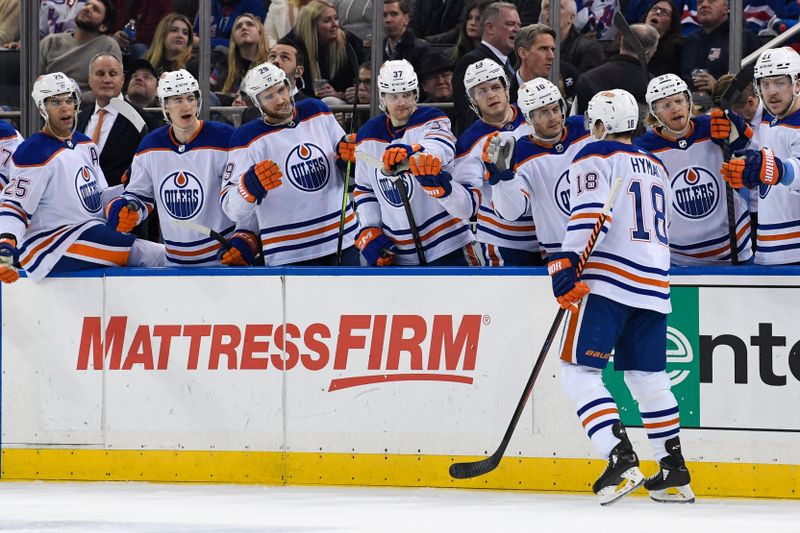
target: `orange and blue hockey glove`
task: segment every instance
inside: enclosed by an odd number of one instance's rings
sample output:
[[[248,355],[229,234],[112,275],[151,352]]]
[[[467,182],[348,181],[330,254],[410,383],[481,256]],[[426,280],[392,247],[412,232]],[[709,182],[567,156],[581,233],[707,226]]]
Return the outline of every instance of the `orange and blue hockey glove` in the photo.
[[[787,184],[794,180],[794,173],[791,165],[785,165],[768,147],[758,151],[748,150],[738,154],[729,162],[722,165],[721,172],[724,179],[734,188],[751,188],[762,185],[776,185],[782,182]]]
[[[121,197],[117,197],[108,203],[106,210],[107,225],[119,232],[124,233],[129,233],[138,225],[141,220],[138,205],[133,201],[127,198]]]
[[[228,266],[250,266],[255,264],[255,257],[258,252],[259,244],[257,236],[251,232],[242,230],[234,233],[229,241],[231,246],[231,249],[221,249],[217,256],[222,264]]]
[[[421,145],[391,144],[385,150],[383,156],[384,170],[391,173],[396,172],[398,166],[417,152],[425,151]]]
[[[356,164],[356,155],[355,157],[356,146],[355,142],[356,138],[356,134],[350,134],[344,135],[337,144],[336,153],[336,165],[344,172],[346,171],[347,163]]]
[[[577,280],[577,267],[579,263],[579,256],[573,252],[561,252],[552,254],[547,266],[549,273],[551,277],[553,292],[561,308],[569,310],[577,310],[576,306],[589,291],[589,286],[585,283]]]
[[[752,129],[739,114],[729,111],[724,111],[718,108],[714,108],[709,114],[711,118],[710,124],[712,141],[720,143],[730,138],[734,127],[736,132],[734,139],[730,144],[733,151],[743,150],[746,147],[753,135]]]
[[[393,241],[389,238],[377,227],[365,227],[359,234],[356,239],[355,244],[369,266],[387,266],[392,264],[394,260],[394,256],[398,251]]]
[[[417,180],[422,186],[425,193],[434,198],[441,199],[449,196],[452,192],[452,176],[447,172],[442,170],[441,160],[438,156],[431,154],[417,153],[410,158],[410,170]]]
[[[239,185],[239,191],[242,196],[247,202],[260,204],[262,200],[266,197],[268,191],[281,185],[282,172],[276,163],[270,160],[264,160],[252,166],[248,170],[243,176]]]
[[[11,234],[2,234],[0,237],[0,280],[4,283],[13,283],[20,278],[17,267],[19,252],[16,246],[16,238]]]

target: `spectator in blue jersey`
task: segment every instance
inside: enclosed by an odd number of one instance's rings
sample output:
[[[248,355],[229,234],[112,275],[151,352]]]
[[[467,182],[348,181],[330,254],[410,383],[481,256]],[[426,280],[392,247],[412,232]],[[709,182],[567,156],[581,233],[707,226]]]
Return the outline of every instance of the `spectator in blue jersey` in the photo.
[[[263,0],[212,0],[210,13],[211,19],[210,33],[212,49],[219,46],[223,47],[227,47],[237,18],[244,13],[249,13],[256,16],[263,22],[266,17],[266,9]],[[199,35],[199,17],[195,19],[194,28],[194,32]]]
[[[681,69],[679,75],[692,87],[696,90],[711,94],[718,78],[729,71],[728,61],[730,33],[728,0],[698,0],[696,20],[701,27],[701,31],[694,33],[685,39],[681,55]],[[746,56],[757,49],[759,45],[758,37],[749,29],[743,28],[742,55]],[[705,72],[696,72],[697,69],[705,69]]]

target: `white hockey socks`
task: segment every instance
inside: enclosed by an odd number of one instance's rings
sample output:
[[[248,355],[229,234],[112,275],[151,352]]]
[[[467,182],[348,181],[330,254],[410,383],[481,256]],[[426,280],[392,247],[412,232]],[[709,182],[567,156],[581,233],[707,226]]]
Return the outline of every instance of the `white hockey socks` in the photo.
[[[669,376],[664,372],[625,371],[624,375],[625,381],[633,397],[637,401],[643,424],[650,443],[653,449],[654,456],[657,462],[669,455],[665,447],[666,441],[679,435],[680,427],[679,410],[677,402],[671,390]]]
[[[574,403],[578,417],[587,435],[590,439],[598,452],[604,458],[608,458],[612,450],[621,441],[612,433],[612,425],[619,420],[618,408],[613,398],[602,381],[602,371],[599,369],[562,362],[562,383],[565,390]]]

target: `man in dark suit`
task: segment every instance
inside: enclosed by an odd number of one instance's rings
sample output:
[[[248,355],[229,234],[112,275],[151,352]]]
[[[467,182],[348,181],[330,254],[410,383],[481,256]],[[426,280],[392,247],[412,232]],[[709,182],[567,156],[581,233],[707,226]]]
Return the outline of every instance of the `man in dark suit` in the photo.
[[[83,132],[97,144],[100,152],[100,165],[110,187],[121,183],[123,175],[130,165],[143,136],[149,131],[150,127],[157,128],[159,124],[158,120],[150,117],[139,108],[124,100],[121,95],[124,79],[123,67],[118,59],[110,54],[102,53],[93,57],[89,66],[89,85],[96,98],[95,104],[87,107],[81,111],[78,117],[77,129]]]
[[[509,80],[514,79],[515,71],[514,38],[520,27],[520,20],[515,4],[504,2],[496,2],[488,6],[481,15],[481,26],[483,30],[482,41],[479,47],[463,56],[457,65],[453,77],[453,96],[455,107],[459,112],[460,121],[452,126],[457,136],[477,118],[470,108],[464,85],[464,77],[466,70],[469,65],[482,59],[491,59],[504,67]],[[516,101],[516,91],[511,96],[511,102]]]

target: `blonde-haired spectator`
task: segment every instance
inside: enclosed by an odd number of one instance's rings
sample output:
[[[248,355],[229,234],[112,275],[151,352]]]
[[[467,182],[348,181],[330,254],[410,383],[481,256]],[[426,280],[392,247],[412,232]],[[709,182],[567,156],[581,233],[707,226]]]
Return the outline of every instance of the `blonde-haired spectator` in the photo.
[[[183,15],[175,13],[171,13],[160,21],[156,28],[151,47],[147,50],[143,56],[156,70],[160,75],[164,72],[186,69],[194,76],[198,77],[198,64],[197,59],[192,52],[192,45],[194,34],[191,23],[188,18]]]
[[[215,90],[235,97],[238,92],[240,83],[251,65],[257,65],[266,61],[269,54],[268,40],[263,26],[258,16],[247,13],[238,16],[234,22],[227,53],[227,66],[215,69],[211,75],[211,87]]]

